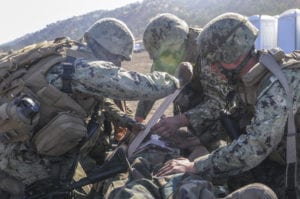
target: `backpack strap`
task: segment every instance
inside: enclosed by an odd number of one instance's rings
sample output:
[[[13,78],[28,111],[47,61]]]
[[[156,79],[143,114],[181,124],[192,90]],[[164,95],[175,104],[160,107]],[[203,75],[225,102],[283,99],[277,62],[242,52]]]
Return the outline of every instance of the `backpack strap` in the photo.
[[[72,86],[71,81],[72,83],[72,77],[75,71],[74,64],[75,58],[71,57],[67,57],[66,63],[65,61],[63,64],[63,72],[61,76],[62,82],[62,86],[61,91],[67,93],[72,93]]]
[[[288,97],[288,131],[287,135],[286,154],[286,159],[287,163],[286,170],[286,190],[287,198],[296,198],[297,172],[297,166],[296,143],[296,136],[295,117],[293,111],[293,92],[288,84],[286,77],[282,71],[280,65],[276,61],[274,57],[270,54],[262,54],[260,57],[260,62],[266,66],[278,79],[282,85]]]

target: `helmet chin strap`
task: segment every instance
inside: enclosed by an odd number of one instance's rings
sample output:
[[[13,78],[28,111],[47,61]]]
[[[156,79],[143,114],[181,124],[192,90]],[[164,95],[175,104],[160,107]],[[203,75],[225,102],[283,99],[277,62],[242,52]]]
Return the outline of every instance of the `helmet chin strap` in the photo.
[[[239,76],[242,70],[247,64],[254,55],[255,57],[256,52],[254,48],[252,49],[251,49],[247,55],[239,65],[234,69],[226,69],[219,61],[216,65],[222,74],[224,74],[228,80],[228,83],[232,85],[236,84],[239,78]]]

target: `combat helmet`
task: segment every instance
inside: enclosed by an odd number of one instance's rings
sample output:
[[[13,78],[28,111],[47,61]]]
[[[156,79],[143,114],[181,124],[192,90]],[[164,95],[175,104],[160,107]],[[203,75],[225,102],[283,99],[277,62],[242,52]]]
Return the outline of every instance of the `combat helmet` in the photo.
[[[189,29],[187,23],[183,20],[172,14],[168,13],[164,13],[158,15],[151,19],[146,28],[144,32],[143,38],[143,42],[145,47],[149,54],[152,59],[155,59],[156,56],[158,56],[160,51],[164,49],[161,48],[168,48],[173,45],[177,45],[179,46],[183,44],[187,38],[188,33]]]
[[[114,18],[103,18],[94,23],[86,32],[85,35],[92,38],[94,40],[110,53],[123,56],[126,60],[131,60],[132,53],[134,44],[134,39],[133,35],[129,29],[126,24],[121,21]]]
[[[258,30],[245,16],[235,13],[226,13],[219,16],[210,21],[203,29],[198,38],[198,42],[200,49],[201,57],[206,58],[211,62],[217,62],[232,63],[238,59],[242,55],[246,54],[254,47],[254,43],[258,34]]]

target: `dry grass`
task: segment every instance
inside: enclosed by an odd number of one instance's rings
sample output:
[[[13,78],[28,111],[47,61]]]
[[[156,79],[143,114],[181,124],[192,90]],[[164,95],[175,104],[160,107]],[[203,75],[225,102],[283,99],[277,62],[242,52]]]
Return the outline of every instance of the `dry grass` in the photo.
[[[149,57],[147,52],[145,51],[143,51],[139,53],[134,53],[131,61],[127,62],[123,62],[122,68],[123,67],[128,70],[136,71],[145,74],[150,72],[152,61]],[[162,99],[157,101],[148,116],[147,119],[147,121],[150,117],[156,110],[160,103],[161,103]],[[129,107],[135,112],[137,103],[137,101],[132,101],[128,102]],[[170,106],[165,113],[166,116],[168,116],[172,115],[173,106],[171,104]]]

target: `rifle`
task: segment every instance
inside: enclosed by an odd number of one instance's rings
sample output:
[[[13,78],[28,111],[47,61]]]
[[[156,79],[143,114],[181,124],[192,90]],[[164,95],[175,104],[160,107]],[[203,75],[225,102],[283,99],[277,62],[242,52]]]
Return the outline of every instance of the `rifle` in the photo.
[[[76,182],[69,183],[67,182],[61,182],[56,179],[49,179],[37,181],[30,185],[25,188],[25,195],[23,199],[72,199],[72,191],[87,185],[104,180],[113,176],[119,173],[125,172],[131,167],[126,157],[125,151],[123,147],[119,147],[116,151],[114,151],[102,165],[97,167],[92,171],[90,175]]]

